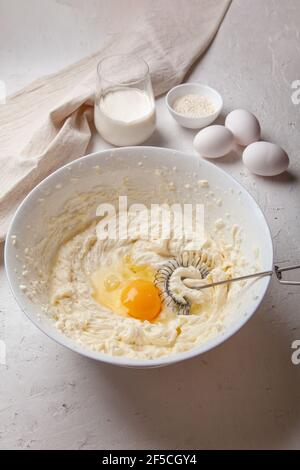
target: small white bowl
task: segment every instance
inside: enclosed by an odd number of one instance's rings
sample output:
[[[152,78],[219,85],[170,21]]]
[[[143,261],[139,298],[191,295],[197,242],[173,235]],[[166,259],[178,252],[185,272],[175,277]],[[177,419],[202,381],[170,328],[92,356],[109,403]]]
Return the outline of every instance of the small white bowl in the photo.
[[[220,94],[214,89],[206,85],[195,83],[184,83],[173,88],[167,93],[166,100],[166,104],[170,113],[179,124],[184,127],[194,129],[200,129],[209,125],[217,119],[223,107],[223,100]],[[187,94],[196,94],[208,98],[212,103],[215,109],[215,112],[206,116],[194,118],[195,117],[190,117],[180,114],[173,109],[173,105],[176,99]]]

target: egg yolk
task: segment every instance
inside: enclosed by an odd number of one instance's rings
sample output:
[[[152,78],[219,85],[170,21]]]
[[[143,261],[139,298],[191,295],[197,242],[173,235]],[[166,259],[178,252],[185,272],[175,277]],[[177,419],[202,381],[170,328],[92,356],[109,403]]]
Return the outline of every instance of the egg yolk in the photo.
[[[161,307],[161,301],[158,289],[155,286],[152,282],[144,280],[133,280],[122,290],[121,297],[122,305],[126,308],[129,315],[137,319],[151,321],[160,313]]]

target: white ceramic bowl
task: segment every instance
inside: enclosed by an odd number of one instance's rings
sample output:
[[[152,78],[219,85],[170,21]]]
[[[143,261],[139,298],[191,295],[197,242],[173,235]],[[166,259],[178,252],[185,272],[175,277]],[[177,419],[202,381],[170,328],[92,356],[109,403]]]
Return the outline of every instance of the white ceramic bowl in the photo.
[[[34,247],[40,270],[46,269],[55,253],[57,247],[50,245],[45,257],[40,260],[36,245],[47,236],[50,218],[61,213],[66,202],[80,193],[90,192],[96,187],[119,191],[124,176],[128,175],[140,191],[145,194],[145,187],[156,187],[155,177],[148,179],[147,171],[153,174],[152,170],[164,167],[166,183],[169,179],[179,188],[183,188],[188,181],[193,188],[192,179],[205,179],[209,181],[211,190],[215,192],[215,197],[224,199],[222,207],[215,206],[206,211],[206,228],[209,230],[216,218],[222,217],[226,212],[232,213],[234,223],[238,223],[243,232],[243,251],[248,258],[253,258],[253,246],[258,246],[261,256],[260,262],[262,270],[270,270],[273,264],[273,249],[271,235],[265,219],[258,205],[245,189],[229,175],[211,163],[196,156],[163,148],[149,147],[124,147],[95,153],[77,160],[61,168],[41,182],[25,199],[17,210],[9,230],[5,246],[5,265],[10,286],[19,305],[33,323],[50,337],[59,343],[81,354],[97,360],[112,364],[130,367],[156,367],[178,362],[198,355],[211,349],[224,341],[236,332],[253,314],[264,297],[270,278],[264,278],[253,282],[242,290],[243,302],[231,303],[228,321],[223,331],[208,341],[187,352],[151,360],[138,360],[114,357],[87,349],[61,333],[41,310],[40,301],[48,296],[47,285],[37,301],[33,302],[27,297],[20,286],[25,259],[24,247]],[[95,207],[87,207],[85,215],[87,221],[95,215]],[[62,230],[67,237],[70,222]],[[191,203],[195,193],[186,196]],[[14,234],[17,238],[17,243],[12,243]],[[198,196],[194,202],[199,202]],[[94,203],[101,202],[101,198]],[[142,160],[142,165],[137,165]]]
[[[209,125],[215,121],[221,112],[223,105],[223,101],[221,95],[214,89],[206,85],[195,83],[184,83],[173,88],[169,91],[166,97],[166,104],[170,113],[179,124],[184,127],[194,129],[200,129]],[[188,117],[178,113],[173,109],[173,105],[176,99],[187,94],[197,94],[208,98],[214,106],[215,112],[207,116],[198,118]]]

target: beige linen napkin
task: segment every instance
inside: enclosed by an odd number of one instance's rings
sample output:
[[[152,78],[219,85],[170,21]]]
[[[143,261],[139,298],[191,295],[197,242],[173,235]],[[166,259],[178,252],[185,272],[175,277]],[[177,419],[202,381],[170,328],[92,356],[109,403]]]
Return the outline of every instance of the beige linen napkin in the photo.
[[[164,0],[154,5],[144,0],[144,16],[136,31],[123,33],[119,32],[111,35],[100,51],[56,73],[37,80],[8,99],[6,104],[0,106],[0,241],[4,240],[10,220],[19,204],[27,193],[46,176],[59,167],[85,154],[91,135],[90,123],[93,118],[93,99],[95,86],[96,66],[100,59],[106,55],[126,52],[134,53],[144,58],[149,64],[155,96],[160,95],[173,86],[181,82],[192,64],[201,55],[211,42],[226,12],[231,0]],[[123,23],[119,30],[125,31]],[[111,2],[106,2],[109,9]]]

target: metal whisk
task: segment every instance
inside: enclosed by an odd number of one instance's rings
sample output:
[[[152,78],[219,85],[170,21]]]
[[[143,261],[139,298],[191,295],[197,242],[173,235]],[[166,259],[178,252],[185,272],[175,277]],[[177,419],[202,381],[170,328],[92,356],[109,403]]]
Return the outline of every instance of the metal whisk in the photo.
[[[210,288],[217,286],[245,280],[252,278],[258,278],[272,275],[275,273],[278,282],[285,285],[300,285],[300,281],[283,280],[282,275],[283,272],[300,269],[300,264],[291,266],[281,267],[275,265],[273,270],[263,271],[225,280],[208,283],[203,283],[203,279],[205,279],[213,267],[212,260],[206,252],[185,252],[178,257],[168,260],[162,267],[158,269],[155,279],[155,284],[159,289],[163,298],[167,303],[167,305],[173,304],[178,309],[178,313],[184,315],[189,315],[191,304],[185,297],[178,296],[172,289],[170,285],[170,280],[178,268],[187,268],[191,266],[198,272],[198,279],[187,277],[184,274],[180,277],[184,285],[189,288],[199,290]]]
[[[186,315],[190,314],[190,304],[188,300],[182,297],[180,297],[170,288],[170,281],[174,273],[180,268],[188,268],[192,266],[198,273],[201,279],[206,278],[210,270],[209,266],[211,263],[211,259],[207,256],[198,253],[198,257],[195,252],[184,252],[177,257],[169,260],[161,267],[158,270],[155,277],[155,285],[160,290],[162,298],[168,306],[172,304],[177,309],[179,314]]]

